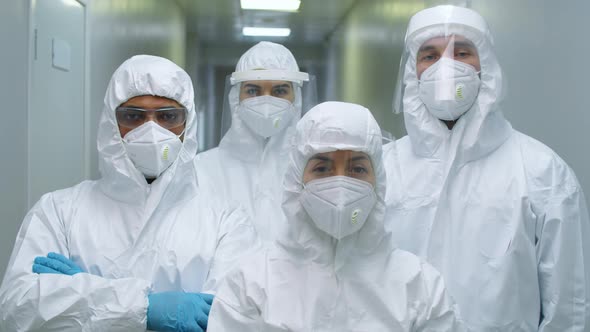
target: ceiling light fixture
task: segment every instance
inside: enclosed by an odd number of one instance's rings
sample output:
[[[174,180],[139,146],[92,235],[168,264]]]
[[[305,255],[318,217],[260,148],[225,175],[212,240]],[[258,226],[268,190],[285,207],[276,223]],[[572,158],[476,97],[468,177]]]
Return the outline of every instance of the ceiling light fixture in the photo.
[[[247,10],[263,10],[286,11],[296,11],[299,9],[301,2],[300,0],[240,0],[241,8]]]
[[[279,37],[286,37],[290,35],[291,31],[289,28],[272,28],[252,27],[243,27],[242,32],[243,36],[256,36]]]

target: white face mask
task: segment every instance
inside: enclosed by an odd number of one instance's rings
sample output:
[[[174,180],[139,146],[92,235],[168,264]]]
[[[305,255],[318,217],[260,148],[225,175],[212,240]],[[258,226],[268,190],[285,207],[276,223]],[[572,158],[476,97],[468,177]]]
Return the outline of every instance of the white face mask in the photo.
[[[178,138],[182,135],[177,135],[159,125],[153,121],[149,121],[127,133],[123,139],[123,143],[129,156],[136,168],[144,174],[148,178],[156,178],[170,166],[176,159],[182,147],[182,141]]]
[[[457,119],[471,108],[478,95],[481,82],[474,67],[465,63],[444,57],[438,61],[423,72],[420,81],[420,97],[429,112],[439,119],[452,121]]]
[[[274,135],[282,131],[290,122],[295,115],[295,111],[292,103],[285,99],[271,96],[259,96],[245,99],[239,103],[237,112],[240,117],[246,124],[249,128],[259,135],[266,138]]]
[[[339,240],[358,231],[362,227],[373,208],[376,202],[376,195],[372,185],[368,182],[345,176],[332,176],[326,178],[309,181],[305,186],[300,198],[301,204],[307,212],[318,228],[335,238]]]

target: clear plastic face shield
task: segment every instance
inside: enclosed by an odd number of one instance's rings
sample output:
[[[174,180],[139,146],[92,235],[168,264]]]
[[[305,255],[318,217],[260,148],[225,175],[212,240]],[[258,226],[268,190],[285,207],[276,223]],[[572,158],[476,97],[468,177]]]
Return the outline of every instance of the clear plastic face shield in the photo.
[[[267,138],[275,135],[283,131],[288,127],[295,124],[302,115],[317,103],[317,91],[315,77],[304,72],[279,70],[251,70],[240,72],[234,72],[226,78],[224,105],[222,120],[221,132],[222,138],[232,125],[234,119],[239,119],[249,130],[262,137]]]
[[[416,52],[407,52],[405,62],[400,70],[401,74],[411,66],[417,83],[417,95],[428,111],[438,119],[446,121],[453,121],[457,119],[471,108],[478,96],[480,85],[480,74],[481,68],[477,49],[473,42],[463,36],[452,34],[430,38],[420,45]],[[402,110],[401,97],[404,91],[397,91],[396,110]],[[398,87],[403,88],[402,81],[398,81]]]
[[[486,23],[480,15],[470,9],[451,6],[439,6],[424,10],[416,14],[410,21],[407,32],[404,52],[400,65],[393,106],[395,112],[413,111],[422,106],[435,117],[444,121],[454,121],[471,109],[478,99],[484,78],[494,79],[493,74],[501,78],[500,70],[492,50],[492,42],[490,33]]]

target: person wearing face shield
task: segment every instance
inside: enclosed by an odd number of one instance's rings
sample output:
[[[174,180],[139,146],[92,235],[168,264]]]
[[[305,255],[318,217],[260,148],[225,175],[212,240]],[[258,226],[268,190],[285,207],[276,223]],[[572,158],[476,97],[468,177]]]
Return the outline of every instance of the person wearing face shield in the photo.
[[[388,226],[397,246],[424,258],[442,272],[450,294],[458,304],[467,325],[475,331],[590,331],[590,239],[588,214],[583,191],[572,170],[556,153],[541,143],[513,129],[500,110],[504,78],[493,50],[492,36],[484,19],[473,10],[451,6],[439,6],[420,11],[410,21],[406,36],[405,55],[401,65],[395,107],[403,113],[408,135],[385,149],[384,158],[388,181]]]
[[[208,331],[462,331],[463,327],[455,306],[446,294],[443,280],[435,269],[414,255],[392,246],[391,237],[385,230],[385,170],[382,163],[381,131],[370,111],[360,105],[338,102],[327,102],[318,105],[305,114],[297,125],[283,184],[284,190],[282,207],[287,219],[286,226],[277,238],[276,246],[265,249],[261,255],[251,257],[228,275],[220,287],[212,307]]]
[[[274,242],[278,226],[283,217],[280,207],[281,186],[280,182],[286,168],[288,147],[296,125],[304,109],[315,103],[314,77],[300,71],[296,61],[289,50],[282,45],[270,42],[260,42],[244,53],[238,61],[235,71],[228,80],[224,118],[231,118],[231,125],[218,147],[197,155],[198,185],[244,207],[248,212],[261,239],[266,244]]]
[[[107,89],[97,140],[101,178],[95,181],[85,181],[73,187],[45,194],[27,215],[22,225],[0,289],[0,331],[130,331],[205,331],[213,295],[221,278],[258,240],[245,212],[224,205],[199,192],[193,160],[197,149],[196,133],[197,127],[192,83],[186,72],[169,60],[153,56],[139,55],[126,60],[115,72]]]

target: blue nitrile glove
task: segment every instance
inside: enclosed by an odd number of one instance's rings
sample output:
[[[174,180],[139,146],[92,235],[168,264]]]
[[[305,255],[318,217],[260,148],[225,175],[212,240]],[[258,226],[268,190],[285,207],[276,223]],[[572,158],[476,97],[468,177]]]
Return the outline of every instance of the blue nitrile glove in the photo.
[[[147,326],[148,330],[161,331],[179,331],[202,332],[206,330],[208,317],[210,309],[214,296],[209,294],[201,293],[163,292],[148,295],[149,303],[147,313]]]
[[[33,272],[41,274],[42,273],[49,273],[70,275],[70,276],[78,273],[83,272],[81,268],[69,259],[58,253],[50,252],[47,257],[39,256],[35,258],[33,266]]]

